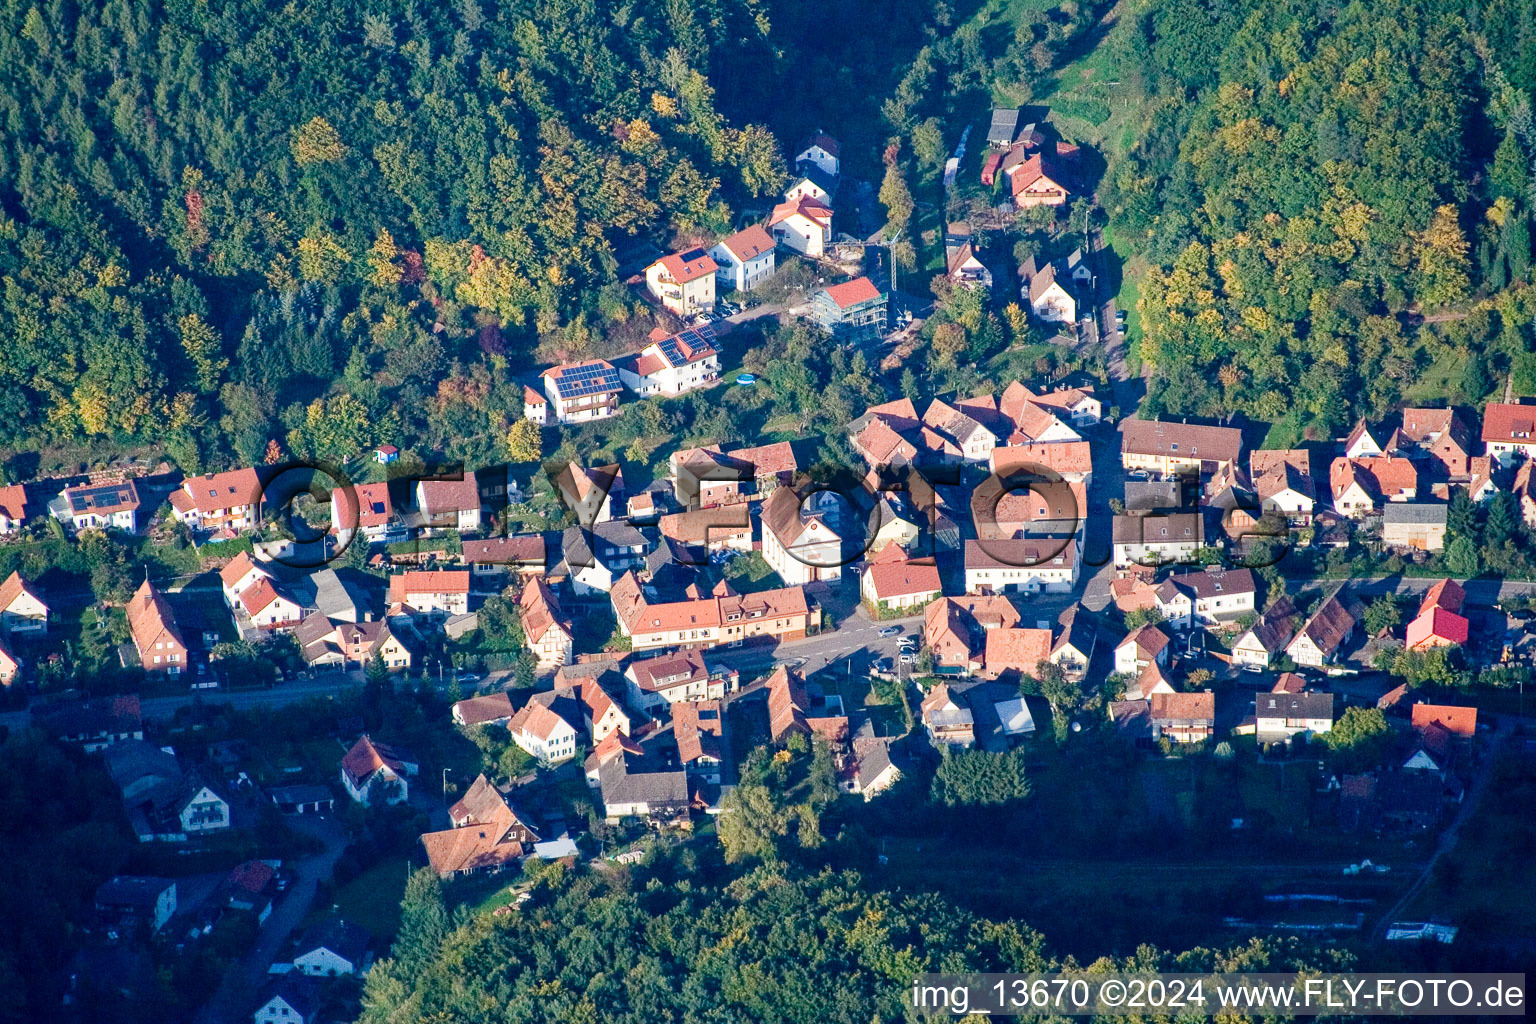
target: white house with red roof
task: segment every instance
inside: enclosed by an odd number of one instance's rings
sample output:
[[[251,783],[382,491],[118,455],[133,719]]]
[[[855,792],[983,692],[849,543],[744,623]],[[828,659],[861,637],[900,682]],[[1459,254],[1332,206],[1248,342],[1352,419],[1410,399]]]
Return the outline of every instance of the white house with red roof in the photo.
[[[552,367],[542,373],[546,394],[551,404],[551,417],[541,422],[577,423],[610,417],[617,414],[623,386],[618,370],[609,362],[600,359]]]
[[[49,613],[49,607],[40,595],[17,571],[13,571],[0,585],[0,633],[11,635],[41,635],[46,633]]]
[[[646,289],[668,310],[684,318],[711,311],[715,305],[717,263],[711,255],[700,246],[663,257],[645,269]]]
[[[25,523],[27,502],[25,488],[22,484],[0,486],[0,536],[16,532]]]
[[[1485,445],[1485,453],[1507,467],[1536,454],[1536,405],[1489,403],[1483,410],[1482,439]]]
[[[888,296],[866,277],[858,278],[822,289],[812,299],[810,316],[812,320],[839,340],[850,340],[864,336],[877,336],[883,334],[886,327]]]
[[[808,196],[776,205],[770,216],[768,228],[776,243],[806,255],[816,257],[822,256],[831,244],[833,210],[825,204]]]
[[[417,618],[445,619],[449,616],[467,613],[470,588],[470,572],[466,570],[424,570],[399,573],[390,577],[387,595],[387,604],[393,614],[402,614]]]
[[[836,139],[819,130],[800,142],[794,162],[797,169],[803,170],[807,165],[815,166],[824,174],[835,177],[840,175],[840,144]]]
[[[534,694],[526,705],[511,717],[507,727],[513,741],[518,747],[545,764],[557,764],[574,756],[583,720],[580,703],[571,690],[554,690]]]
[[[210,531],[227,530],[237,534],[253,528],[259,523],[263,481],[254,467],[184,478],[181,488],[171,493],[169,500],[176,518],[191,528]]]
[[[639,396],[678,395],[713,382],[719,377],[719,358],[712,325],[704,325],[671,335],[659,328],[652,331],[649,344],[639,353],[615,361],[622,383]]]
[[[340,775],[345,789],[352,800],[365,806],[377,804],[390,805],[405,802],[408,796],[408,777],[418,773],[419,766],[406,751],[372,740],[365,732],[342,759]]]
[[[1020,210],[1039,205],[1060,206],[1067,202],[1071,194],[1067,182],[1069,175],[1064,167],[1052,156],[1037,151],[1015,163],[1011,158],[1025,151],[1017,146],[1003,162],[1003,168],[1010,181],[1010,190],[1015,204]]]
[[[452,529],[468,532],[478,530],[482,520],[482,506],[478,485],[473,472],[463,472],[455,479],[426,479],[416,482],[415,501],[429,528]]]
[[[937,567],[931,559],[913,561],[898,543],[887,544],[868,564],[861,579],[861,594],[869,606],[877,610],[902,610],[923,607],[942,594],[942,585]]]
[[[110,527],[133,533],[137,531],[139,524],[140,498],[135,482],[129,478],[112,482],[94,483],[64,489],[62,494],[63,510],[62,516],[70,521],[75,530]]]
[[[523,385],[523,417],[541,425],[548,425],[551,421],[550,403],[547,397],[531,387]]]
[[[352,488],[338,487],[331,492],[331,521],[342,543],[347,543],[358,530],[367,543],[385,542],[398,538],[403,539],[403,526],[396,517],[387,482],[356,484]]]
[[[748,292],[773,275],[775,244],[772,236],[760,225],[754,224],[718,242],[709,252],[717,264],[717,286]]]

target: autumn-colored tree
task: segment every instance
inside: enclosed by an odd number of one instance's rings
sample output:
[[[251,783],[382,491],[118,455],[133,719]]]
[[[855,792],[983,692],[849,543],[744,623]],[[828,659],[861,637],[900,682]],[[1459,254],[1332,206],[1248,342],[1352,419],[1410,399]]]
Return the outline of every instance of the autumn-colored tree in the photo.
[[[1427,229],[1415,235],[1417,245],[1414,255],[1414,292],[1421,305],[1427,308],[1442,306],[1465,298],[1471,290],[1468,255],[1469,245],[1459,224],[1456,206],[1445,204],[1437,208]]]
[[[323,231],[301,238],[298,243],[298,264],[299,274],[302,279],[327,284],[336,283],[351,259],[350,255],[329,232]]]
[[[508,431],[505,444],[508,458],[515,462],[536,462],[542,457],[542,439],[538,425],[529,419],[519,417],[511,426]]]
[[[906,181],[904,169],[899,162],[893,162],[888,165],[878,196],[880,203],[886,207],[887,215],[886,236],[893,238],[909,225],[914,209],[914,201]]]
[[[180,317],[177,323],[182,346],[193,367],[198,390],[209,394],[218,389],[221,376],[228,365],[228,360],[223,354],[221,341],[216,331],[195,312]]]
[[[275,439],[270,439],[267,444],[264,457],[264,463],[267,465],[274,465],[282,461],[283,457],[283,452],[280,443]]]
[[[369,278],[372,283],[380,287],[393,287],[400,283],[402,275],[401,269],[396,261],[399,254],[392,235],[386,228],[380,227],[375,242],[369,250],[366,258],[369,269]]]
[[[954,365],[959,354],[967,348],[966,330],[958,323],[949,322],[936,326],[933,335],[933,348],[937,360],[945,365]]]
[[[314,164],[340,161],[346,154],[346,147],[336,129],[323,117],[317,116],[294,130],[290,144],[291,152],[297,164],[302,167]]]

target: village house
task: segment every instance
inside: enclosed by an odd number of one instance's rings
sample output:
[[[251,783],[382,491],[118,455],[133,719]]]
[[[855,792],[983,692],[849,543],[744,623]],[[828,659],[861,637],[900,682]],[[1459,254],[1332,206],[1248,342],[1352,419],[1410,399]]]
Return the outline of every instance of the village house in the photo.
[[[733,670],[711,671],[699,650],[689,649],[632,661],[625,671],[626,697],[632,705],[644,711],[654,711],[688,701],[721,699],[734,692],[739,682],[739,676]]]
[[[27,520],[27,497],[24,485],[18,484],[0,485],[0,537],[18,532]]]
[[[40,636],[46,633],[50,610],[37,589],[23,578],[18,571],[13,571],[0,585],[0,633],[14,637]]]
[[[988,463],[992,452],[998,440],[989,428],[970,415],[940,400],[935,400],[930,403],[921,420],[920,430],[937,433],[950,443],[964,461],[972,463]]]
[[[16,683],[20,676],[22,666],[20,660],[4,641],[0,638],[0,686],[8,687]]]
[[[140,496],[134,480],[128,479],[114,482],[96,483],[67,488],[62,493],[63,518],[67,519],[76,531],[92,528],[114,528],[129,533],[137,532],[139,525]]]
[[[1061,162],[1053,156],[1042,152],[1037,152],[1024,156],[1027,148],[1017,144],[1003,161],[1002,169],[1009,179],[1009,189],[1015,204],[1020,210],[1042,205],[1057,207],[1067,203],[1072,194],[1067,184],[1071,176]],[[1022,160],[1013,163],[1015,155],[1023,156]]]
[[[1071,538],[1043,539],[1014,538],[1010,539],[977,539],[964,541],[965,586],[967,594],[1008,593],[1062,593],[1070,591],[1076,584],[1080,568],[1076,540]]]
[[[151,934],[158,933],[176,913],[178,902],[177,888],[174,880],[156,877],[118,875],[99,885],[94,895],[94,908],[101,921],[121,936],[127,936],[141,927]]]
[[[990,288],[994,285],[991,271],[980,259],[968,223],[957,222],[947,227],[945,237],[947,278],[957,286]]]
[[[587,468],[575,462],[569,462],[564,465],[556,476],[555,482],[563,503],[574,513],[579,525],[591,527],[614,519],[613,511],[616,504],[623,508],[625,489],[621,466],[616,463]]]
[[[1319,668],[1336,660],[1344,644],[1356,627],[1358,615],[1341,600],[1342,586],[1328,597],[1305,623],[1286,648],[1287,655],[1298,665]]]
[[[797,169],[790,179],[790,183],[783,192],[785,202],[796,202],[803,198],[813,200],[829,206],[834,200],[839,182],[837,177],[825,174],[818,166],[807,164]]]
[[[823,514],[806,512],[799,496],[792,488],[782,487],[777,489],[762,503],[762,556],[788,585],[793,586],[840,578],[844,560],[841,550],[841,538],[828,525]]]
[[[1384,454],[1384,449],[1375,439],[1366,420],[1361,418],[1344,441],[1344,458],[1354,459],[1380,455]]]
[[[457,701],[453,704],[450,710],[451,717],[455,724],[467,728],[489,725],[504,725],[510,720],[514,713],[509,694],[503,691]]]
[[[314,668],[363,669],[376,657],[388,671],[402,671],[410,668],[416,658],[412,648],[383,621],[369,621],[355,622],[335,619],[317,611],[306,617],[294,630],[294,637],[307,664]]]
[[[139,697],[135,694],[69,702],[50,706],[33,713],[38,725],[62,742],[78,746],[86,753],[101,751],[116,743],[143,739],[143,724]]]
[[[1383,507],[1381,541],[1387,547],[1435,552],[1444,549],[1448,519],[1448,505],[1440,503],[1415,503],[1389,503]]]
[[[775,263],[775,242],[762,226],[754,224],[718,242],[709,252],[717,265],[717,285],[722,288],[748,292],[773,275]]]
[[[413,618],[440,622],[450,616],[467,614],[470,590],[470,574],[468,570],[414,570],[390,575],[386,602],[392,615],[400,614]]]
[[[253,1018],[254,1024],[315,1024],[323,999],[315,981],[301,976],[283,975],[270,979],[257,996],[257,1006]]]
[[[1165,738],[1177,744],[1199,743],[1213,737],[1215,732],[1215,696],[1208,690],[1195,693],[1153,693],[1149,699],[1149,714],[1155,740]]]
[[[135,593],[127,605],[126,614],[129,628],[142,668],[148,671],[178,675],[189,668],[187,645],[170,603],[147,579]]]
[[[404,525],[395,513],[387,482],[373,482],[332,489],[330,498],[332,523],[341,544],[349,544],[355,533],[359,532],[365,543],[386,543],[405,539]]]
[[[712,311],[715,304],[717,263],[703,248],[696,247],[666,256],[647,267],[644,273],[647,291],[668,310],[680,317],[687,318]]]
[[[1405,645],[1408,650],[1424,650],[1436,647],[1458,646],[1467,643],[1470,631],[1470,622],[1461,612],[1465,596],[1463,587],[1454,580],[1444,579],[1434,585],[1426,592],[1416,616],[1407,624]]]
[[[184,478],[181,488],[172,492],[169,499],[174,516],[191,529],[238,534],[259,526],[263,484],[256,469],[245,468],[237,470]]]
[[[986,634],[993,629],[1017,627],[1021,620],[1019,612],[1006,597],[998,594],[961,597],[939,597],[924,609],[924,647],[931,653],[935,673],[966,675],[981,671],[985,666]]]
[[[905,611],[926,605],[942,593],[942,585],[937,566],[932,559],[911,560],[899,544],[891,543],[868,561],[860,582],[860,592],[866,604],[876,613]]]
[[[1051,629],[1034,627],[1005,627],[985,631],[982,669],[978,674],[984,678],[995,679],[1006,676],[1015,683],[1021,676],[1038,677],[1041,663],[1049,663],[1053,637]]]
[[[546,395],[529,386],[523,385],[523,417],[541,426],[547,426],[554,422],[550,409],[549,400]]]
[[[482,520],[482,504],[478,486],[474,474],[465,472],[453,479],[423,479],[416,483],[414,498],[415,503],[425,520],[425,526],[430,529],[452,529],[464,532],[479,530]]]
[[[348,796],[355,802],[368,806],[379,804],[390,805],[404,802],[408,798],[409,777],[419,773],[419,765],[403,750],[373,740],[365,732],[354,744],[343,758],[340,767],[340,777]]]
[[[1242,432],[1235,428],[1148,420],[1130,419],[1122,424],[1121,465],[1128,470],[1143,470],[1164,475],[1192,475],[1211,476],[1231,468],[1241,458]]]
[[[500,871],[515,866],[532,851],[539,838],[539,834],[516,814],[500,791],[481,773],[450,810],[451,829],[421,834],[420,839],[431,867],[441,878],[447,879],[479,873]]]
[[[1060,419],[1065,418],[1073,428],[1080,429],[1100,423],[1102,416],[1102,403],[1090,387],[1065,387],[1036,394],[1018,381],[1014,381],[1005,388],[998,400],[998,410],[1021,430],[1031,407]],[[1044,436],[1018,442],[1010,439],[1009,443],[1043,443],[1060,440],[1079,440],[1078,436]]]
[[[795,586],[741,595],[722,582],[710,595],[669,602],[653,601],[632,571],[615,583],[609,595],[622,634],[630,639],[633,651],[669,646],[703,647],[738,643],[756,636],[772,636],[784,641],[804,638],[821,613],[809,606],[803,588]]]
[[[689,775],[708,783],[717,784],[721,781],[721,766],[723,759],[723,731],[724,705],[718,700],[677,703],[672,709],[673,731],[680,761]]]
[[[607,822],[617,822],[632,816],[667,823],[684,819],[690,805],[689,779],[686,769],[661,764],[645,756],[639,746],[616,733],[598,746],[586,762],[588,782],[598,790]]]
[[[796,169],[803,170],[808,165],[814,165],[827,175],[834,177],[840,176],[840,144],[836,139],[819,130],[800,142],[794,162]]]
[[[878,340],[886,331],[888,295],[875,286],[867,277],[859,277],[844,283],[830,286],[819,291],[812,298],[809,318],[839,342],[847,343],[866,340]]]
[[[544,538],[539,534],[518,535],[466,540],[462,542],[462,558],[470,567],[472,582],[482,580],[495,589],[500,589],[502,578],[511,575],[520,580],[545,575],[548,567]]]
[[[1204,543],[1204,521],[1200,513],[1175,513],[1167,515],[1115,515],[1112,520],[1112,541],[1113,563],[1116,569],[1127,569],[1133,566],[1155,566],[1167,563],[1192,561]]]
[[[1192,626],[1217,627],[1230,624],[1240,617],[1254,612],[1257,586],[1252,571],[1246,568],[1225,569],[1212,565],[1200,571],[1171,576],[1156,589],[1154,599],[1168,626],[1176,630],[1184,630]]]
[[[541,375],[545,383],[545,394],[552,406],[552,420],[558,423],[580,423],[617,415],[623,386],[619,371],[610,363],[601,359],[557,366],[545,371]]]
[[[1259,742],[1287,741],[1299,735],[1306,737],[1331,731],[1334,720],[1334,694],[1315,692],[1280,692],[1262,693],[1255,696],[1256,735]]]
[[[1335,510],[1342,516],[1358,518],[1377,510],[1386,502],[1414,502],[1418,491],[1418,473],[1413,461],[1401,457],[1385,455],[1356,458],[1338,458],[1330,465],[1330,489]]]
[[[615,732],[628,736],[634,724],[632,714],[604,685],[609,672],[605,670],[595,675],[580,678],[574,686],[583,708],[583,718],[587,734],[594,744],[599,743]],[[563,684],[557,679],[557,688],[568,683]]]
[[[822,257],[831,245],[833,210],[820,201],[807,197],[802,197],[796,200],[777,204],[771,212],[768,227],[776,243],[810,257]]]
[[[1166,632],[1156,624],[1145,624],[1133,630],[1117,644],[1114,650],[1114,672],[1121,674],[1135,676],[1153,664],[1167,666],[1172,650],[1171,640]]]
[[[1482,440],[1485,446],[1485,453],[1506,467],[1528,459],[1536,452],[1536,406],[1520,404],[1490,403],[1483,410]]]
[[[538,692],[532,695],[527,704],[510,719],[507,727],[513,743],[544,765],[554,765],[575,756],[583,724],[582,706],[573,689]]]
[[[578,526],[567,527],[562,536],[563,564],[569,572],[572,588],[579,597],[609,592],[615,580],[626,572],[644,567],[647,543],[643,534],[629,523],[618,520],[609,520],[598,524],[589,530]]]
[[[519,601],[520,619],[526,645],[535,658],[539,670],[547,670],[570,664],[573,658],[574,638],[572,627],[562,610],[558,598],[542,577],[534,577],[525,582]]]
[[[661,517],[658,526],[661,536],[692,549],[699,549],[710,553],[728,551],[750,553],[753,549],[753,526],[747,503],[738,503],[732,505],[700,508]]]
[[[653,330],[648,344],[639,353],[616,360],[614,364],[624,385],[641,397],[662,395],[675,396],[707,385],[717,380],[719,373],[719,355],[714,343],[714,328],[705,324],[670,335],[660,328]]]
[[[1315,506],[1316,495],[1311,473],[1309,452],[1305,449],[1286,450],[1261,450],[1250,453],[1249,477],[1263,513],[1283,514],[1292,526],[1304,527],[1310,524]]]
[[[1470,476],[1472,449],[1470,433],[1454,409],[1404,408],[1401,426],[1395,433],[1390,447],[1406,457],[1427,460],[1433,464],[1429,476],[1452,480],[1465,480]]]
[[[1284,652],[1296,633],[1301,621],[1300,616],[1288,597],[1282,596],[1267,608],[1254,624],[1239,637],[1231,648],[1232,663],[1241,668],[1268,669],[1273,658],[1277,658]]]
[[[930,740],[936,747],[942,745],[951,747],[968,748],[976,742],[974,713],[967,703],[960,700],[947,684],[939,683],[933,687],[920,703],[921,719]]]
[[[811,731],[808,715],[810,701],[805,689],[803,677],[797,671],[781,665],[777,667],[769,677],[766,684],[770,739],[775,744],[784,744],[792,734],[810,735]]]
[[[1019,269],[1021,289],[1028,296],[1032,313],[1037,318],[1045,322],[1072,324],[1076,322],[1078,305],[1075,295],[1058,279],[1055,266],[1048,262],[1042,267],[1036,267],[1034,257],[1030,256]]]
[[[1047,659],[1059,667],[1069,681],[1080,681],[1085,678],[1097,640],[1097,625],[1092,615],[1079,603],[1070,606],[1057,617],[1058,630]]]
[[[120,792],[129,824],[139,842],[187,842],[190,838],[229,829],[231,825],[230,805],[226,797],[198,771],[184,771],[173,753],[138,739],[126,739],[106,747],[103,753],[105,768]]]
[[[295,971],[308,977],[336,977],[364,973],[371,958],[367,950],[372,939],[367,930],[333,915],[314,924],[301,935],[292,964]]]

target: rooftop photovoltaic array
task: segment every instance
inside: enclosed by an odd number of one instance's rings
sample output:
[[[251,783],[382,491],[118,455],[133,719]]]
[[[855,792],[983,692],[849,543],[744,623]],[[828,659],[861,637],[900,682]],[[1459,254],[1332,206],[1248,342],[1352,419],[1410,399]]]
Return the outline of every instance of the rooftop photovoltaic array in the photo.
[[[689,360],[712,348],[713,329],[706,327],[701,329],[690,328],[657,343],[664,358],[674,367],[686,364]]]
[[[563,369],[556,378],[557,387],[562,397],[573,398],[619,390],[620,382],[618,371],[610,365],[594,363]]]
[[[115,484],[87,488],[70,492],[69,498],[72,512],[81,513],[94,510],[113,509],[133,503],[133,490],[126,484]]]

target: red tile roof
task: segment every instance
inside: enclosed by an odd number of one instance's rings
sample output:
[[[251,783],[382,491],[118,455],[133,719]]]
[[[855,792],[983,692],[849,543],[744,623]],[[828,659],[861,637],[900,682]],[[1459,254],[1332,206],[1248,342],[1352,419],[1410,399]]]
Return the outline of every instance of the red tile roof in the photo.
[[[1423,703],[1413,705],[1411,711],[1411,724],[1414,729],[1419,730],[1425,729],[1432,723],[1437,723],[1458,737],[1469,738],[1475,735],[1477,723],[1477,708]]]
[[[373,741],[365,732],[343,758],[340,765],[355,787],[361,787],[376,772],[385,767],[399,775],[406,774],[405,762],[400,753],[390,746]]]
[[[1536,443],[1536,406],[1514,404],[1490,403],[1485,408],[1483,414],[1482,440],[1486,442],[1496,441],[1513,442],[1525,444]]]
[[[732,253],[737,260],[744,263],[753,259],[765,252],[772,251],[775,243],[763,226],[754,224],[741,231],[726,238],[719,243]]]
[[[241,506],[256,505],[261,498],[262,484],[255,468],[246,468],[237,470],[184,478],[182,489],[200,511],[206,514]]]
[[[808,196],[802,196],[798,200],[779,204],[774,207],[769,222],[770,226],[781,222],[797,214],[822,226],[829,226],[834,212],[823,203]]]
[[[1469,620],[1442,607],[1433,607],[1417,615],[1408,625],[1406,632],[1406,644],[1410,649],[1425,646],[1442,646],[1466,643],[1469,633]]]
[[[883,293],[866,277],[860,277],[844,283],[827,287],[825,292],[839,308],[845,309],[860,303],[879,299]]]
[[[679,283],[685,283],[717,271],[718,266],[712,257],[702,248],[694,248],[665,256],[659,262],[671,279]]]

